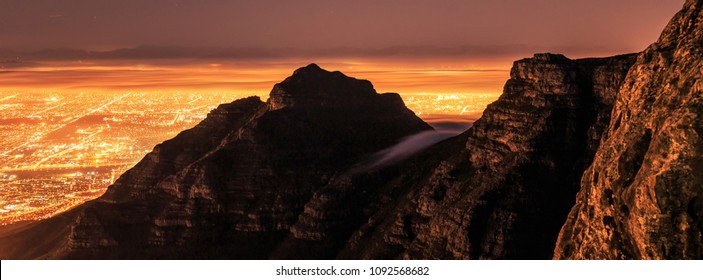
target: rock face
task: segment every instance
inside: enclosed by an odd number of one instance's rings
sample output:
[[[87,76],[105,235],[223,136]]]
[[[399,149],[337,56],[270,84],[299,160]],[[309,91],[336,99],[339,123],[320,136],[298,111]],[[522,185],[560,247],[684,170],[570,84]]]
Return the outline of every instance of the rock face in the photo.
[[[549,258],[561,226],[578,190],[580,176],[593,157],[602,132],[608,121],[615,95],[636,56],[629,55],[600,59],[571,60],[561,55],[539,54],[534,57],[516,62],[500,99],[488,107],[481,118],[463,135],[439,145],[427,153],[438,153],[442,150],[456,151],[445,158],[427,156],[409,164],[407,171],[390,183],[390,192],[402,192],[401,199],[392,200],[392,195],[378,195],[380,201],[365,211],[374,213],[364,226],[352,236],[340,257],[347,258],[417,258],[421,259],[534,258]]]
[[[592,166],[584,174],[576,203],[561,231],[554,257],[571,259],[703,259],[703,114],[703,0],[689,0],[669,24],[658,41],[642,53],[628,75],[617,97],[612,119],[601,143]]]

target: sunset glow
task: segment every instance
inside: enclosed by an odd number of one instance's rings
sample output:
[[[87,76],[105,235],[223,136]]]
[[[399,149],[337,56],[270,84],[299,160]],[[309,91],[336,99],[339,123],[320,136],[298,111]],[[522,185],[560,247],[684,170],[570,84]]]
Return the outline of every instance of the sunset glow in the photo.
[[[393,91],[406,94],[491,93],[499,93],[507,76],[511,63],[507,60],[484,65],[477,65],[473,62],[449,61],[387,62],[383,61],[369,62],[349,60],[348,62],[334,62],[298,60],[270,62],[264,61],[213,61],[195,63],[191,61],[156,61],[146,63],[139,63],[132,61],[104,61],[92,62],[76,61],[60,62],[52,61],[30,66],[11,67],[7,66],[0,70],[0,83],[4,89],[99,90],[117,91],[130,90],[152,91],[175,90],[216,90],[237,91],[243,94],[266,96],[273,85],[289,75],[292,69],[314,62],[328,69],[339,70],[350,76],[372,81],[379,92]]]

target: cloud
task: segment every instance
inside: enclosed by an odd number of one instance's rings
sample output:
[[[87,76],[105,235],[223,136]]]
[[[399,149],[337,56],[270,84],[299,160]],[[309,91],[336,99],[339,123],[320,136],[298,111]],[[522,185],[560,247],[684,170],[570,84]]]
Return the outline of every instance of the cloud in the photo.
[[[430,131],[425,131],[409,136],[405,138],[395,145],[378,152],[373,156],[369,163],[363,164],[359,167],[354,169],[352,172],[364,172],[378,169],[396,164],[430,147],[435,144],[447,139],[458,135],[470,128],[473,122],[468,119],[459,119],[451,120],[443,118],[438,121],[430,121],[429,124],[435,129]]]

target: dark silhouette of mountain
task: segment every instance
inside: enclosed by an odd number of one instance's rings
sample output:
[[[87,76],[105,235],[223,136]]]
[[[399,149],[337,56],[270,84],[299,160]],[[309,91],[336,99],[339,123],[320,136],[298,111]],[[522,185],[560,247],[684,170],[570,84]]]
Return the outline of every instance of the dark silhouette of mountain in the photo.
[[[12,243],[0,242],[3,255],[21,252],[17,257],[86,258],[267,258],[287,236],[299,234],[309,236],[317,234],[315,229],[305,230],[298,217],[304,216],[310,204],[327,198],[325,191],[346,185],[345,172],[374,153],[396,143],[406,136],[432,129],[405,106],[399,95],[394,93],[377,94],[370,82],[347,77],[339,72],[328,72],[312,64],[294,71],[293,75],[273,87],[268,102],[261,102],[256,96],[220,106],[198,125],[159,145],[139,163],[120,177],[102,197],[49,220],[28,226],[31,233],[33,229],[64,228],[55,240],[41,241],[45,250],[40,254],[13,250],[18,246],[36,246],[21,242],[30,234],[24,230],[3,240],[22,239]],[[335,240],[322,245],[338,247],[351,231],[345,228],[354,225],[354,219],[320,225],[336,233]],[[349,206],[348,212],[338,214],[360,217],[359,210]],[[310,252],[310,257],[334,257],[326,252]]]
[[[273,88],[267,103],[251,97],[218,107],[200,124],[155,147],[141,162],[121,176],[102,197],[45,221],[12,225],[0,229],[0,258],[223,258],[326,259],[546,259],[550,258],[623,259],[703,259],[703,138],[703,72],[703,0],[688,0],[664,31],[659,41],[640,54],[573,60],[558,54],[541,54],[515,62],[501,97],[466,132],[438,143],[401,162],[368,168],[376,155],[410,136],[424,134],[431,128],[407,109],[397,94],[377,94],[369,81],[358,80],[311,65],[301,68]]]

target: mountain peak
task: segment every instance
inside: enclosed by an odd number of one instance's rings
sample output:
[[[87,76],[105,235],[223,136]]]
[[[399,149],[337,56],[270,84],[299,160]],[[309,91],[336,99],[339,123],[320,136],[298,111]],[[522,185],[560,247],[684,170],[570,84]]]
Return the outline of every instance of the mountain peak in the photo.
[[[329,79],[350,78],[338,71],[329,71],[322,68],[318,65],[314,63],[312,63],[294,70],[292,74],[289,78],[293,80],[301,80],[307,82],[315,82],[319,79]]]
[[[533,59],[539,61],[553,62],[557,62],[570,61],[570,59],[565,56],[561,54],[545,53],[537,53],[536,55],[535,53]]]
[[[270,93],[270,97],[268,101],[270,109],[275,110],[287,107],[313,105],[334,106],[346,104],[355,100],[366,99],[377,94],[371,83],[366,80],[361,80],[349,77],[338,71],[331,72],[321,68],[316,64],[312,63],[304,67],[299,68],[290,76],[283,81],[275,85]]]
[[[302,67],[301,67],[295,70],[294,73],[301,72],[306,72],[304,71],[310,72],[319,71],[330,72],[328,71],[323,69],[318,65],[314,63],[311,63],[306,66]]]

